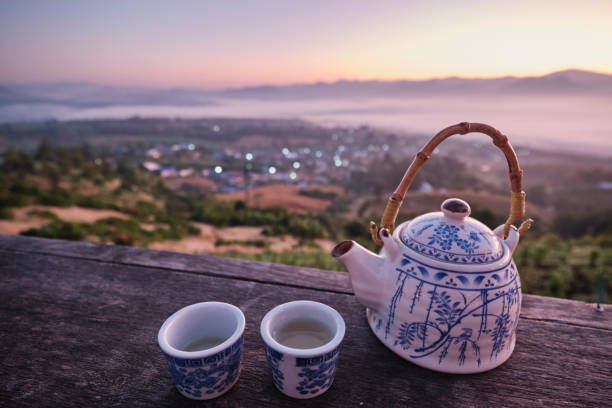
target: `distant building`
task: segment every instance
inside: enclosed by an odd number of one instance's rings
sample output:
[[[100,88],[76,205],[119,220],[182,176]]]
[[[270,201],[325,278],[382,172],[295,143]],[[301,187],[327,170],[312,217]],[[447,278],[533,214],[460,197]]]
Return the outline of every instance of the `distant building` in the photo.
[[[612,190],[612,181],[602,181],[598,183],[598,188],[602,190]]]
[[[195,172],[196,171],[192,168],[185,168],[187,169],[183,169],[179,170],[178,175],[181,177],[187,177],[193,175]]]
[[[149,161],[146,161],[142,163],[142,166],[147,170],[151,172],[157,171],[160,170],[160,166],[158,163]]]
[[[178,173],[177,172],[176,168],[173,166],[165,166],[160,168],[160,173],[161,177],[165,178],[170,177],[176,177]]]
[[[146,155],[147,153],[147,156],[157,159],[161,157],[161,153],[158,149],[154,148],[147,150]]]

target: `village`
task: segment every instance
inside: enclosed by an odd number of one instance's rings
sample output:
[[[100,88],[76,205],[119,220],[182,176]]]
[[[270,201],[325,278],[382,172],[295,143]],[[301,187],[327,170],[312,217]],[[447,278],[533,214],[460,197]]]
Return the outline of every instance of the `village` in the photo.
[[[330,129],[328,138],[307,139],[298,135],[294,137],[288,135],[277,140],[265,135],[252,135],[239,138],[237,142],[231,137],[232,143],[224,143],[225,138],[220,138],[213,149],[193,143],[156,144],[145,150],[140,166],[150,172],[158,174],[173,186],[180,185],[183,190],[196,190],[201,192],[234,193],[257,187],[275,183],[292,184],[302,188],[314,184],[344,183],[350,179],[352,173],[368,171],[368,164],[374,159],[398,153],[397,135],[373,130],[366,126],[358,128],[342,128]],[[214,133],[222,133],[222,127],[216,124],[211,126]],[[401,151],[416,147],[409,143],[402,146]]]

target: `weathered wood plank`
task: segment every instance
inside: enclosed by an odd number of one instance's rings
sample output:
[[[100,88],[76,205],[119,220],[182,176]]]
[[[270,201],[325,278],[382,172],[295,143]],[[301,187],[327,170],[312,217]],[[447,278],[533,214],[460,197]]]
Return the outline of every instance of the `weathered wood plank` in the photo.
[[[0,235],[0,250],[47,254],[108,262],[124,265],[135,265],[169,269],[179,271],[237,278],[258,282],[270,282],[288,286],[308,288],[343,293],[352,293],[348,274],[340,272],[324,271],[316,269],[236,260],[218,257],[185,254],[163,251],[157,251],[133,247],[102,245],[90,243],[6,235]],[[612,307],[608,306],[608,310],[603,313],[596,311],[594,305],[582,302],[529,295],[524,295],[522,311],[522,318],[538,320],[566,322],[576,325],[612,330]],[[11,257],[8,253],[4,255],[0,254],[0,261],[3,257]]]
[[[521,317],[525,319],[560,322],[578,326],[598,328],[612,331],[612,305],[604,305],[604,311],[598,311],[595,304],[589,304],[579,301],[538,296],[524,294],[522,304]]]
[[[340,292],[351,293],[348,277],[347,273],[333,273],[312,268],[296,267],[260,262],[254,262],[218,257],[202,255],[193,255],[174,252],[151,250],[143,248],[109,245],[103,245],[91,243],[9,235],[0,234],[0,249],[23,252],[49,254],[74,258],[109,262],[128,265],[138,265],[147,266],[207,274],[213,276],[227,276],[259,282],[272,282],[282,285],[294,286]]]
[[[461,376],[435,373],[405,362],[384,347],[369,331],[362,308],[352,295],[189,273],[145,266],[124,265],[29,253],[6,252],[11,258],[0,257],[0,360],[0,400],[3,406],[201,406],[184,398],[175,390],[156,342],[156,331],[167,316],[182,306],[204,300],[223,300],[241,307],[247,319],[243,373],[235,388],[224,396],[211,402],[210,406],[292,406],[297,403],[276,391],[268,373],[258,329],[261,318],[274,305],[296,299],[311,299],[329,304],[341,313],[347,324],[347,333],[335,383],[329,392],[318,398],[299,403],[304,406],[437,406],[453,407],[526,406],[612,406],[609,388],[612,371],[612,347],[609,330],[578,327],[562,323],[523,319],[519,322],[516,352],[507,363],[489,373]]]

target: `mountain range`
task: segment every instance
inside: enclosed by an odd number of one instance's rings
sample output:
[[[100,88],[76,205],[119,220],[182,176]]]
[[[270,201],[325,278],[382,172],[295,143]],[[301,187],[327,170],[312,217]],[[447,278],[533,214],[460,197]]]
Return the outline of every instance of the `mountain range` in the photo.
[[[612,75],[574,69],[555,72],[547,75],[528,77],[468,78],[452,77],[426,80],[356,81],[341,80],[334,82],[320,82],[309,84],[249,87],[221,90],[209,90],[194,88],[174,88],[168,89],[120,86],[111,86],[77,82],[12,84],[0,82],[0,106],[40,104],[73,107],[94,107],[138,105],[147,106],[204,106],[216,104],[218,99],[244,99],[281,100],[371,98],[399,98],[423,95],[458,95],[467,94],[474,95],[515,94],[574,95],[595,95],[608,96],[612,95]]]

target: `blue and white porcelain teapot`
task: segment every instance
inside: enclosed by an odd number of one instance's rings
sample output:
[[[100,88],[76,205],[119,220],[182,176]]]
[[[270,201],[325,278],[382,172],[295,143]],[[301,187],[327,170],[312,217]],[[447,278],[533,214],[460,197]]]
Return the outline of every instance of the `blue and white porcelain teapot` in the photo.
[[[511,223],[524,216],[524,204],[525,194],[522,190],[522,174],[514,151],[506,137],[490,126],[476,123],[460,123],[438,133],[417,155],[390,199],[382,219],[380,233],[375,223],[371,223],[372,238],[383,247],[379,254],[373,253],[353,241],[340,242],[331,253],[346,265],[356,297],[366,308],[367,319],[374,334],[390,349],[405,359],[429,369],[450,373],[476,373],[492,369],[506,361],[513,352],[521,302],[521,285],[517,269],[512,257],[521,233],[529,228],[531,220],[525,221],[518,230]],[[455,198],[444,201],[439,212],[425,214],[403,223],[395,229],[394,223],[406,192],[415,175],[437,145],[451,135],[478,132],[488,134],[508,158],[512,188],[510,215],[506,223],[492,231],[482,223],[469,217],[471,207],[464,201]]]

